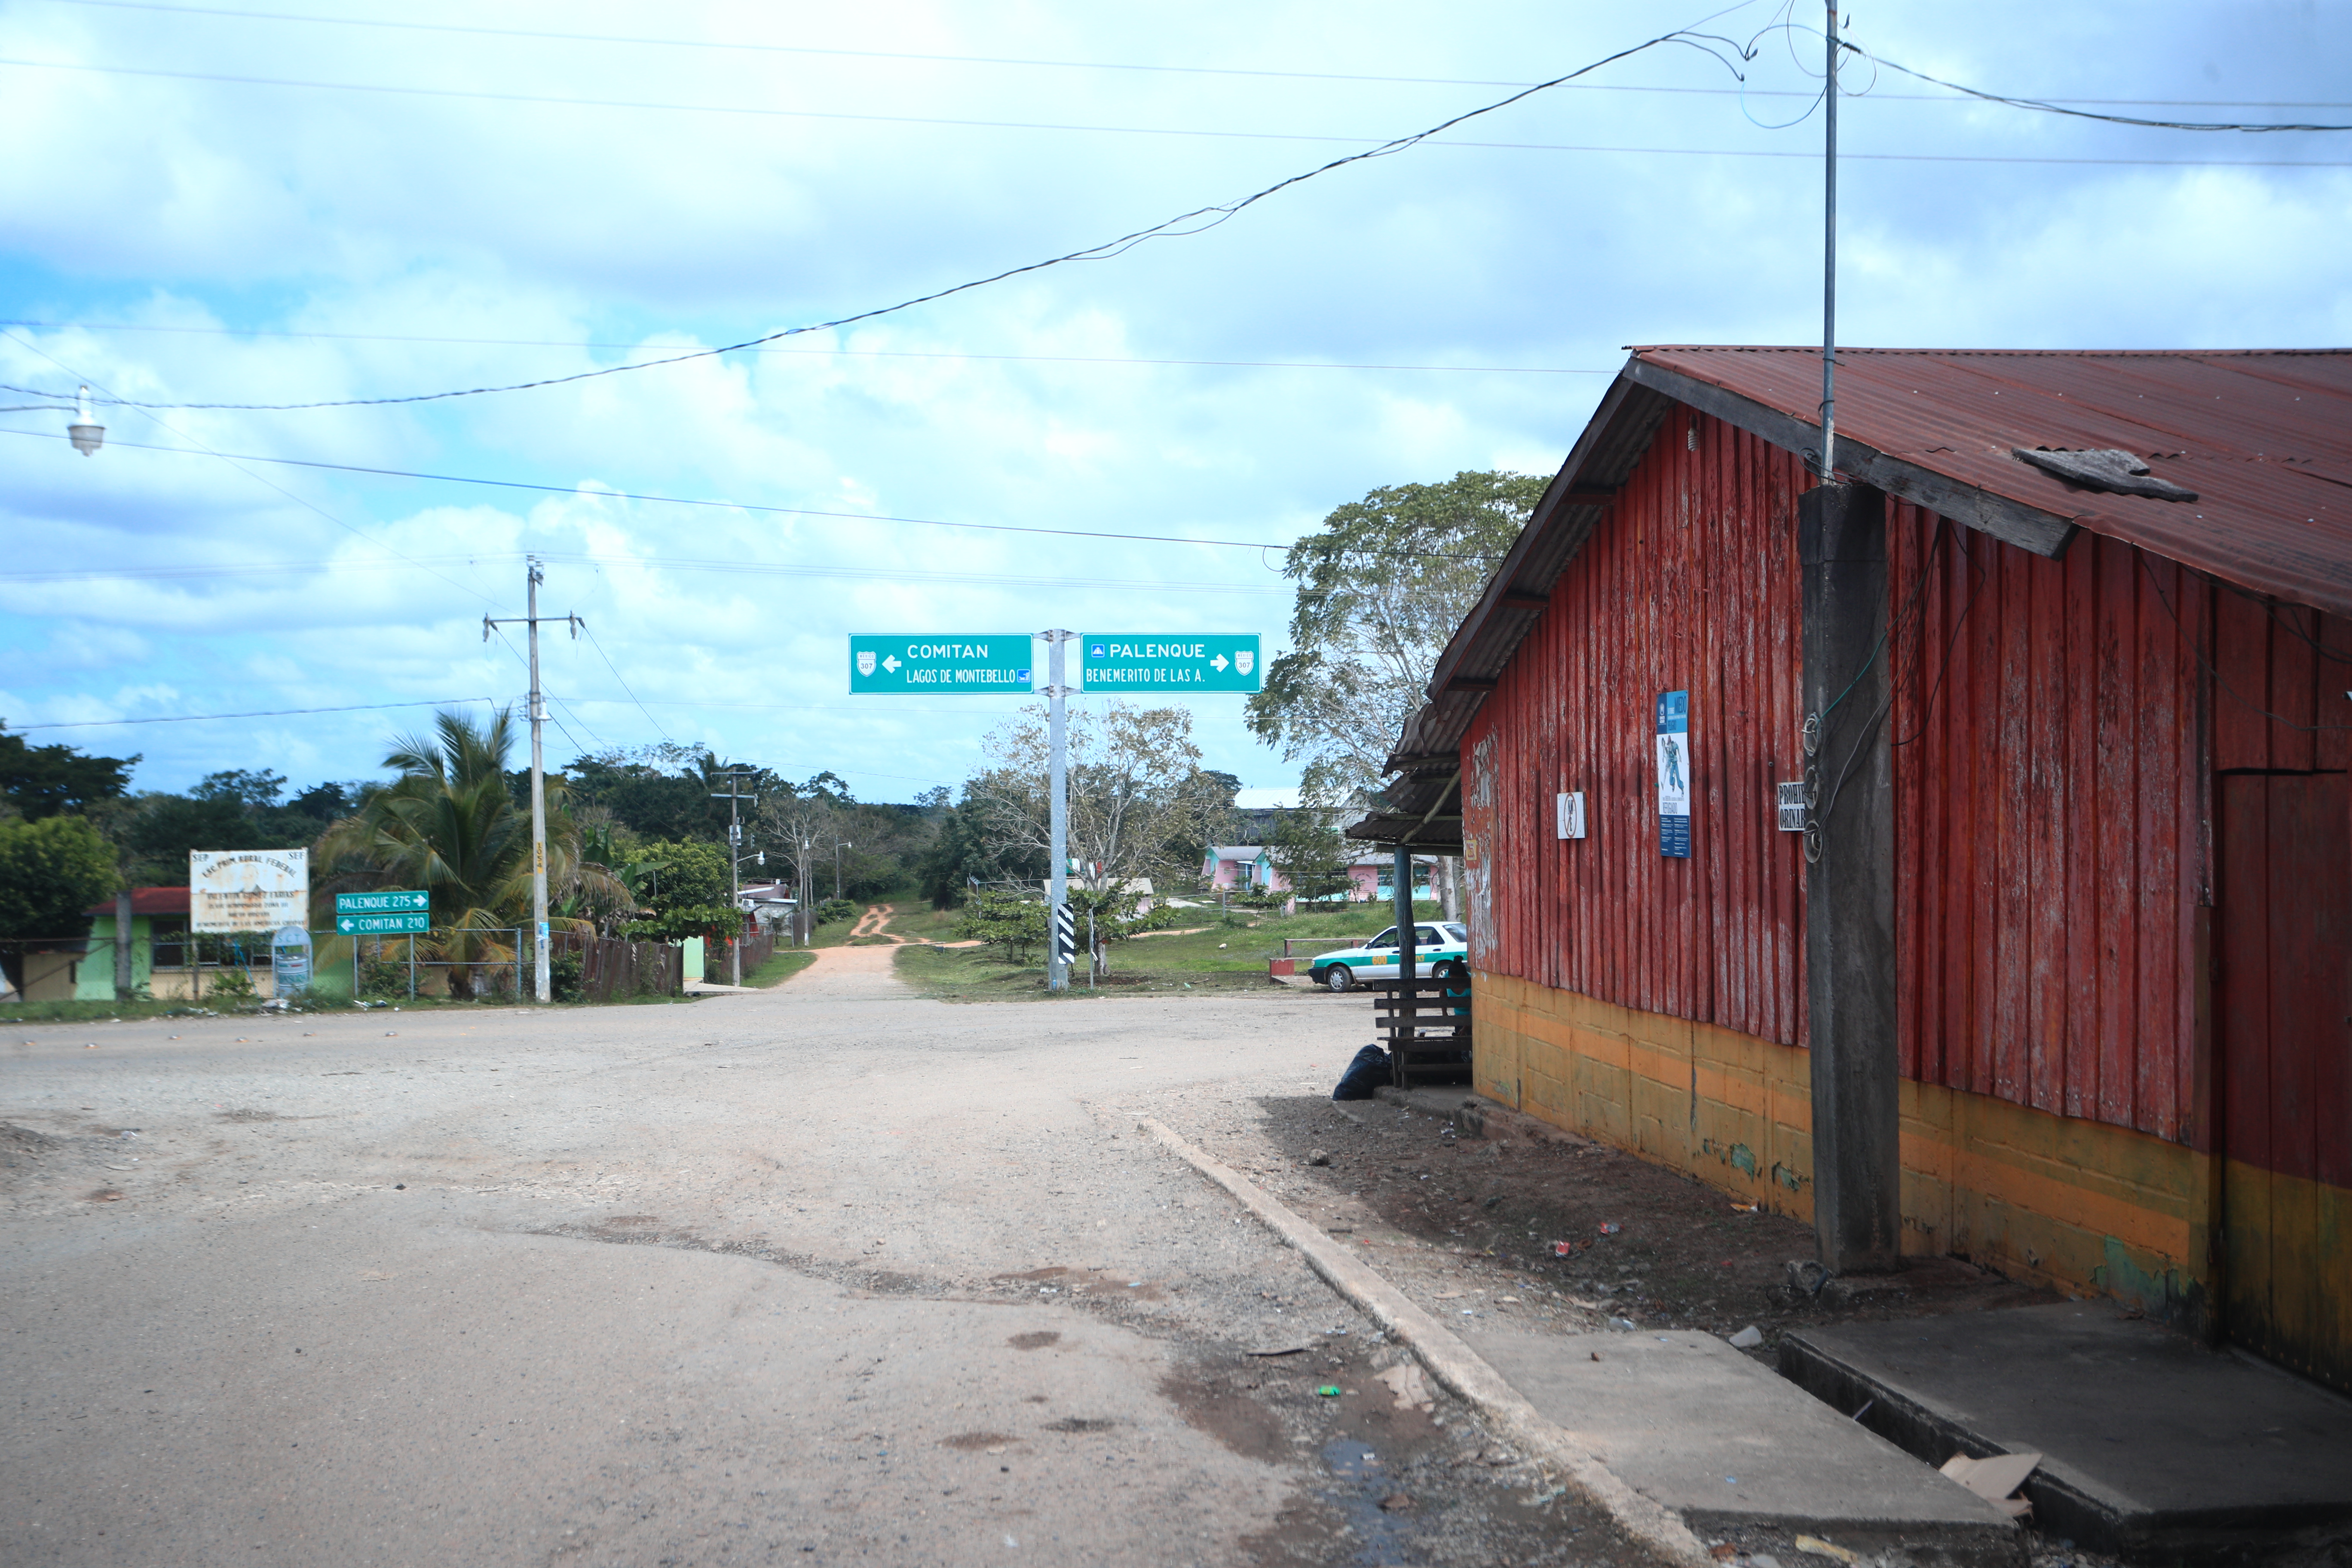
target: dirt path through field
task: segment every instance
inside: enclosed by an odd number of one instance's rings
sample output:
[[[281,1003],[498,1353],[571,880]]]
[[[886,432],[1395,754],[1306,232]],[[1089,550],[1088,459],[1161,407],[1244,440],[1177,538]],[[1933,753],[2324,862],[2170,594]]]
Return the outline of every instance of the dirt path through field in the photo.
[[[850,934],[852,940],[863,937],[881,937],[894,944],[903,944],[907,939],[884,929],[895,912],[895,905],[880,904],[868,907],[858,920]]]

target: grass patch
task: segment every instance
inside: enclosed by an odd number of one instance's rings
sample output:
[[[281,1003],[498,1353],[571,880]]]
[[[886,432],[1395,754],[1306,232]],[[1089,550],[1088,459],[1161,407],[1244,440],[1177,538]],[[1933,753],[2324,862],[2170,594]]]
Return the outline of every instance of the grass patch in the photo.
[[[936,999],[953,1001],[1061,1001],[1140,994],[1279,994],[1284,988],[1270,984],[1263,963],[1213,969],[1118,967],[1090,990],[1081,969],[1066,997],[1055,997],[1045,989],[1045,972],[1042,963],[1013,964],[1005,961],[1001,950],[983,948],[943,949],[910,943],[898,951],[894,969],[898,979]]]
[[[1361,904],[1284,917],[1237,910],[1223,914],[1213,906],[1178,913],[1202,929],[1151,933],[1111,945],[1109,972],[1096,987],[1093,995],[1248,994],[1278,994],[1284,989],[1269,982],[1267,961],[1281,954],[1282,938],[1370,938],[1391,924],[1391,905]],[[998,948],[939,949],[910,944],[896,957],[896,973],[902,981],[936,998],[947,1000],[1048,1000],[1041,955],[1016,966]],[[957,941],[954,912],[921,910],[917,924],[911,910],[893,918],[888,929],[916,941]],[[1073,976],[1072,998],[1089,995],[1082,968]],[[1433,901],[1416,904],[1417,919],[1441,919]]]
[[[782,948],[774,951],[766,962],[741,978],[745,986],[771,988],[782,984],[815,963],[815,954],[812,950]]]

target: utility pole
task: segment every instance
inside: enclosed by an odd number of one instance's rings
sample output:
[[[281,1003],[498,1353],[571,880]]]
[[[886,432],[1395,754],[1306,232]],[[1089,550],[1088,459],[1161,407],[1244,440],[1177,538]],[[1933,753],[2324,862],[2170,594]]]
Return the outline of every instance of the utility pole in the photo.
[[[836,840],[835,847],[835,900],[839,901],[842,897],[841,861],[841,850],[845,847],[854,847],[854,842]]]
[[[1836,0],[1828,0],[1826,30],[1827,63],[1824,90],[1825,140],[1824,320],[1823,325],[1821,478],[1824,483],[1833,482],[1835,469],[1833,448],[1835,435],[1834,374],[1837,238],[1837,73],[1840,61],[1839,19]]]
[[[724,775],[730,783],[730,790],[722,795],[713,791],[711,798],[725,798],[730,802],[730,817],[728,839],[730,877],[730,907],[740,914],[740,867],[742,859],[740,781],[758,777],[756,771],[731,770]],[[740,986],[741,983],[740,940],[730,940],[730,984]],[[756,805],[758,797],[755,794],[751,798]]]
[[[551,1000],[542,731],[545,712],[540,669],[537,604],[537,590],[545,574],[538,557],[527,557],[527,604],[528,658],[530,682],[529,703],[530,728],[530,789],[534,951],[533,966],[535,996],[541,1004]],[[484,616],[484,639],[487,643],[495,626],[512,623],[513,619]],[[575,641],[583,620],[569,614],[563,618]]]
[[[1040,635],[1049,643],[1049,853],[1050,857],[1047,989],[1053,993],[1066,989],[1068,984],[1068,957],[1060,945],[1058,934],[1067,892],[1066,747],[1065,645],[1077,635],[1066,630],[1047,630]]]

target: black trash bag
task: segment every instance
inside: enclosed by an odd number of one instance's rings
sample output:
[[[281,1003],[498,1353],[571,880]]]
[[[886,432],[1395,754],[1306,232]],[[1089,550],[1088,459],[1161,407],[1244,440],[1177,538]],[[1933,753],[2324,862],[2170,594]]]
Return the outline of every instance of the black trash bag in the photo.
[[[1377,1089],[1393,1082],[1393,1068],[1391,1058],[1380,1045],[1366,1045],[1356,1054],[1331,1096],[1334,1100],[1368,1100],[1376,1098]]]

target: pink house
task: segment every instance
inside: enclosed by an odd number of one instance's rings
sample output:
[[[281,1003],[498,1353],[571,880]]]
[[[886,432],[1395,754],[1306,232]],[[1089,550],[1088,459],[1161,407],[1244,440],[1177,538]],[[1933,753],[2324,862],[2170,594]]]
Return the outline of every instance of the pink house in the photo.
[[[1286,891],[1291,884],[1274,866],[1265,846],[1211,846],[1205,856],[1202,874],[1212,890],[1233,889],[1246,891]],[[1382,897],[1381,888],[1392,867],[1392,858],[1380,853],[1365,853],[1349,865],[1349,888],[1346,896],[1349,902],[1368,902]],[[1430,857],[1414,857],[1416,887],[1425,883],[1433,862]]]

